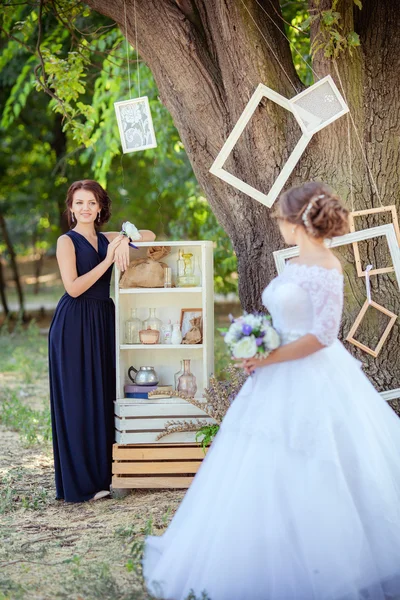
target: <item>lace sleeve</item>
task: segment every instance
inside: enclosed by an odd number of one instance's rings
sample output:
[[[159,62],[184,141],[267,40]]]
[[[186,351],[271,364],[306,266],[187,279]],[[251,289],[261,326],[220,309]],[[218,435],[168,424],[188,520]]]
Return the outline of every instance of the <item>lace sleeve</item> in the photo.
[[[314,335],[322,345],[329,346],[337,339],[341,320],[343,305],[343,276],[336,270],[321,269],[318,277],[309,282],[308,289],[312,305],[313,312],[312,327],[310,333]]]

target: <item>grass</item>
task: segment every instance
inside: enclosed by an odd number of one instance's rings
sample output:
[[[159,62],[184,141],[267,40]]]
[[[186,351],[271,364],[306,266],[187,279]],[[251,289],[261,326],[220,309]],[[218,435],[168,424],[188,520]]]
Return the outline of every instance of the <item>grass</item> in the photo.
[[[156,493],[141,491],[121,500],[113,500],[108,504],[94,503],[93,507],[70,505],[57,502],[54,497],[54,479],[50,445],[51,433],[48,389],[47,339],[33,322],[27,327],[18,321],[11,334],[6,324],[0,330],[0,422],[4,428],[0,474],[0,600],[25,600],[29,598],[99,600],[152,600],[144,588],[141,563],[146,535],[159,534],[167,527],[181,499],[181,490]],[[222,369],[229,360],[222,338],[216,331],[216,371]],[[190,592],[186,600],[210,600],[206,594],[197,596]],[[216,326],[223,326],[226,314],[216,318]]]

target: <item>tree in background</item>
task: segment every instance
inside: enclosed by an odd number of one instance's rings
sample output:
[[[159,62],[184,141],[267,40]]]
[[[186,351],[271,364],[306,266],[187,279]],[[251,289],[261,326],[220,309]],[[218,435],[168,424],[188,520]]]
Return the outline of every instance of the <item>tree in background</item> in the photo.
[[[171,115],[197,178],[215,215],[232,242],[238,260],[239,290],[242,305],[248,310],[260,308],[261,290],[275,273],[271,252],[283,246],[277,228],[268,209],[209,174],[209,168],[260,81],[287,97],[293,96],[314,80],[330,73],[343,93],[351,109],[351,118],[342,118],[315,136],[290,180],[291,185],[309,179],[322,179],[332,184],[351,208],[360,209],[398,202],[400,183],[398,173],[400,91],[392,82],[400,80],[400,52],[395,45],[400,22],[400,13],[391,0],[336,0],[282,1],[282,8],[278,0],[226,0],[222,3],[198,0],[90,0],[86,3],[96,11],[115,21],[133,47],[138,39],[139,55],[149,67],[157,85],[160,99]],[[47,2],[39,0],[29,14],[36,13],[36,33],[50,11],[70,31],[74,31],[73,53],[52,52],[40,34],[35,59],[37,84],[51,96],[54,109],[64,115],[64,130],[71,132],[76,142],[86,146],[94,169],[102,170],[102,149],[107,142],[113,102],[123,98],[114,87],[116,68],[127,74],[126,63],[114,61],[118,43],[111,35],[112,30],[91,31],[94,37],[89,44],[87,32],[77,26],[78,20],[86,18],[82,6],[54,0]],[[226,166],[229,171],[259,189],[269,190],[299,137],[299,128],[290,114],[271,102],[261,103]],[[347,332],[365,298],[365,281],[354,276],[354,258],[351,247],[342,251],[346,268],[347,294],[343,325]],[[393,380],[394,358],[389,349],[398,342],[399,330],[397,325],[378,359],[369,360],[366,371],[381,389],[399,387],[399,382]],[[395,313],[399,312],[398,289],[393,275],[387,274],[373,280],[375,298]],[[95,52],[107,53],[89,101],[85,96],[85,79]],[[387,249],[371,242],[367,252],[369,261],[382,266],[389,261]],[[381,325],[374,318],[369,320],[365,333],[373,335]],[[167,121],[163,119],[156,124],[157,134],[162,133]],[[155,121],[162,108],[152,99]],[[164,145],[160,145],[160,153],[152,151],[162,162]],[[300,60],[297,51],[308,60],[308,66]],[[152,91],[143,84],[142,91]]]

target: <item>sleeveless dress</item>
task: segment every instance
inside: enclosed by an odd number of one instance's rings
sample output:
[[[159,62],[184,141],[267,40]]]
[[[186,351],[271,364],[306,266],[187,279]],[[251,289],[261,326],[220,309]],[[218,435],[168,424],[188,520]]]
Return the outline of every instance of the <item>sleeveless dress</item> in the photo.
[[[91,499],[99,490],[109,490],[111,481],[112,446],[114,437],[115,363],[115,320],[114,304],[109,295],[112,266],[87,291],[75,298],[65,293],[59,301],[49,330],[49,366],[51,411],[56,489],[56,498],[71,502],[81,502]],[[75,246],[77,273],[81,276],[96,267],[106,256],[109,242],[103,234],[98,233],[98,253],[84,236],[72,230],[67,233]]]
[[[263,303],[269,310],[285,344],[312,332],[325,347],[305,358],[262,367],[249,377],[229,408],[218,433],[197,474],[163,536],[147,536],[143,559],[143,572],[148,589],[158,598],[184,600],[192,589],[199,599],[204,589],[211,600],[381,600],[400,597],[400,423],[398,417],[375,390],[360,368],[360,363],[351,356],[337,338],[342,310],[343,277],[338,271],[292,263],[263,291]]]

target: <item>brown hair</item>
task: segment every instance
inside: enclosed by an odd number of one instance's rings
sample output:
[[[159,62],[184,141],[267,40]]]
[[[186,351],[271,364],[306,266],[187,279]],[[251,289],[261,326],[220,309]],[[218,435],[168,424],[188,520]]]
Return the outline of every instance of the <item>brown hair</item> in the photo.
[[[101,213],[100,216],[100,222],[97,217],[95,221],[95,226],[98,227],[108,222],[111,216],[111,200],[107,193],[100,184],[93,180],[82,180],[72,183],[70,186],[67,193],[66,201],[68,221],[70,228],[74,224],[71,218],[71,211],[74,193],[78,190],[82,189],[91,191],[94,195],[99,204]]]
[[[292,188],[280,196],[278,206],[277,217],[285,220],[291,223],[304,226],[308,234],[316,238],[321,239],[331,238],[345,234],[349,231],[348,217],[349,213],[333,190],[327,184],[320,182],[307,182],[301,186]]]

